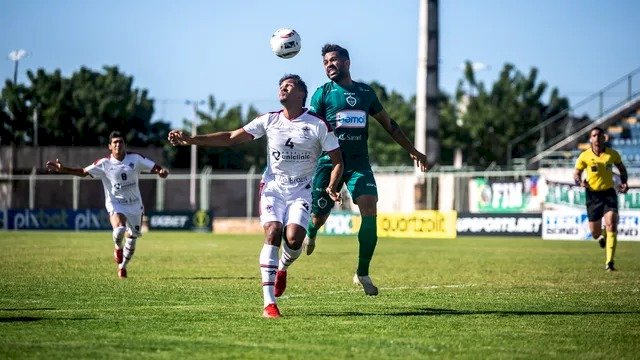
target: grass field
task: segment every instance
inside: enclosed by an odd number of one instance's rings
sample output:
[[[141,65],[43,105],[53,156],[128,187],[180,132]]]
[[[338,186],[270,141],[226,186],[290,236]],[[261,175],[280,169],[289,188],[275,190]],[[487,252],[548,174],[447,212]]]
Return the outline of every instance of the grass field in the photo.
[[[380,239],[371,274],[380,289],[380,296],[368,297],[350,282],[356,265],[357,244],[354,237],[320,237],[314,256],[304,255],[290,268],[287,292],[279,302],[282,319],[263,319],[258,263],[262,237],[182,233],[148,233],[140,240],[126,280],[117,279],[109,232],[0,232],[0,358],[129,358],[144,359],[174,358],[369,359],[402,358],[532,358],[630,359],[640,357],[640,243],[619,242],[616,262],[619,272],[604,272],[604,253],[595,242],[546,241],[530,238],[464,238],[453,240]]]

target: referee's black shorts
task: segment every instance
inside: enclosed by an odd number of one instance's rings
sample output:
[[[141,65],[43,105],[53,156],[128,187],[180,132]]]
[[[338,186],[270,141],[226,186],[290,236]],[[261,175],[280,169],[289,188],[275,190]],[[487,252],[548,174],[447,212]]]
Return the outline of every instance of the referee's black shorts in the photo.
[[[593,222],[601,220],[604,214],[610,211],[618,212],[618,201],[616,192],[614,188],[600,191],[596,191],[586,190],[586,202],[588,221]]]

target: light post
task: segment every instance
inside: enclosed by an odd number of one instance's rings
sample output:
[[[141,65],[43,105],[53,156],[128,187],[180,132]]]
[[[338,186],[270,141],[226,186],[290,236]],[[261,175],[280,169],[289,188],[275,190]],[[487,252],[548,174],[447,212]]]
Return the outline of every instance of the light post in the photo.
[[[18,65],[20,60],[28,56],[29,54],[26,50],[22,49],[12,50],[8,55],[8,59],[14,62],[14,70],[13,81],[14,85],[17,84]]]
[[[197,149],[196,145],[191,145],[190,168],[190,206],[192,210],[196,211],[196,178],[197,156]],[[196,101],[187,100],[185,103],[193,106],[193,117],[191,129],[191,135],[193,136],[197,134],[198,110],[198,104],[204,104],[204,100],[194,100]]]

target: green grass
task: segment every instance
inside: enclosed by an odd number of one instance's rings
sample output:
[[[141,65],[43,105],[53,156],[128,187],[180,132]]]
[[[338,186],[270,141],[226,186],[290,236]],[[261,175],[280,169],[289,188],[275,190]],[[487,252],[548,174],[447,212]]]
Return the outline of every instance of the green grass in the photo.
[[[275,320],[261,318],[262,300],[258,264],[262,235],[241,236],[188,233],[149,233],[139,240],[136,256],[129,266],[129,279],[119,281],[112,258],[110,232],[0,232],[0,358],[126,358],[147,359],[174,358],[367,359],[404,358],[529,358],[632,359],[640,355],[640,243],[619,242],[616,262],[619,272],[604,272],[604,253],[595,242],[545,241],[538,239],[463,238],[451,240],[380,239],[370,273],[380,289],[380,296],[368,297],[350,282],[356,266],[357,242],[354,237],[320,237],[314,256],[304,255],[290,268],[287,292],[279,302],[283,317]]]

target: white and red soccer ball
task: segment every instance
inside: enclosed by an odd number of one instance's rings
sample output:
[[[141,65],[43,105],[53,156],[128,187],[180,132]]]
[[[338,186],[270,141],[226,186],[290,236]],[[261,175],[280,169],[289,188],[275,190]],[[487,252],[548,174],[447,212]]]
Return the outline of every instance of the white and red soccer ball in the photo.
[[[282,28],[275,31],[272,36],[270,40],[270,45],[272,50],[278,57],[287,59],[293,57],[298,54],[301,49],[301,37],[295,30],[287,28]]]

